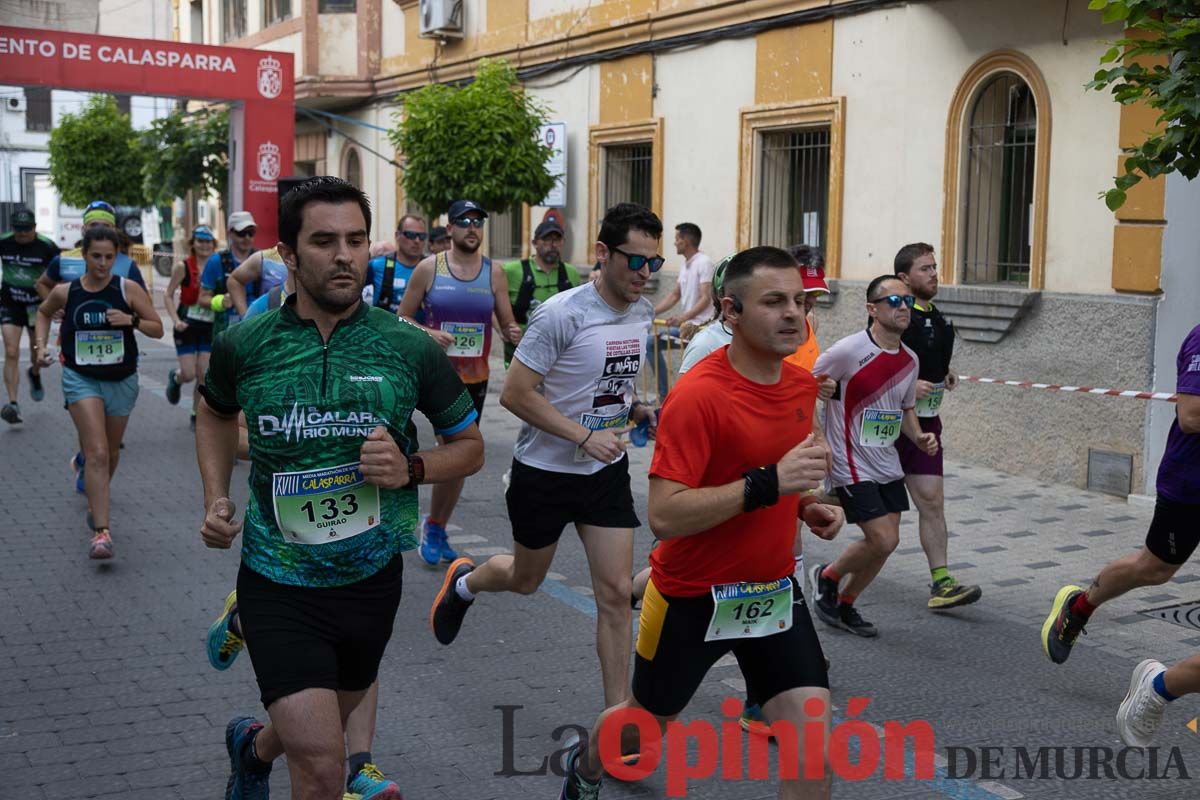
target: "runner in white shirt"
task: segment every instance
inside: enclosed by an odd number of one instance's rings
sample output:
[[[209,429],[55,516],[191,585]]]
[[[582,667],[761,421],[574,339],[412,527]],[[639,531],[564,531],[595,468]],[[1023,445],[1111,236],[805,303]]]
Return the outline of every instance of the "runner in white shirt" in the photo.
[[[669,389],[669,368],[667,353],[679,336],[681,326],[687,323],[701,325],[714,317],[714,308],[710,301],[714,267],[710,258],[698,249],[703,234],[695,223],[682,223],[676,226],[675,251],[685,259],[676,284],[666,296],[653,307],[656,318],[678,305],[681,312],[666,319],[666,327],[647,340],[647,352],[654,363],[659,405],[663,402]]]
[[[494,556],[477,568],[468,558],[453,561],[431,611],[430,624],[439,643],[452,643],[476,594],[484,592],[534,593],[550,568],[559,538],[567,524],[574,523],[587,553],[597,610],[597,640],[606,706],[623,701],[628,691],[632,617],[630,605],[633,529],[640,525],[634,508],[623,435],[647,417],[652,430],[657,422],[652,408],[636,400],[636,386],[645,356],[644,344],[654,308],[642,295],[643,285],[664,261],[657,251],[662,230],[658,217],[640,205],[624,203],[610,209],[602,222],[595,251],[602,268],[600,279],[553,296],[537,308],[513,357],[500,402],[525,422],[514,451],[506,502],[514,537],[514,554]]]
[[[922,432],[914,408],[919,359],[900,339],[909,324],[914,297],[905,283],[892,274],[873,279],[867,290],[867,310],[871,319],[868,329],[840,340],[818,357],[813,372],[827,374],[839,384],[834,395],[824,406],[824,427],[834,463],[830,479],[850,522],[859,524],[865,539],[851,543],[831,565],[814,565],[811,574],[817,616],[827,624],[866,637],[877,636],[876,627],[862,618],[853,603],[875,577],[899,542],[900,513],[909,509],[903,474],[894,443],[903,434],[927,454],[937,453],[937,435]],[[840,588],[841,576],[848,576]]]

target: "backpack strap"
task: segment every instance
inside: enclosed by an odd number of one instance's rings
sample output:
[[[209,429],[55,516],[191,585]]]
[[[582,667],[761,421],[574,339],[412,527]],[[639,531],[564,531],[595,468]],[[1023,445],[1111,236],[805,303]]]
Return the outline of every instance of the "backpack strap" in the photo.
[[[516,322],[522,325],[527,324],[529,310],[536,287],[536,283],[530,259],[522,259],[520,263],[522,267],[522,281],[515,301],[512,308]]]
[[[394,291],[394,278],[396,265],[397,261],[394,257],[388,256],[385,259],[385,264],[380,291],[378,295],[375,299],[375,307],[390,308],[391,301]]]
[[[558,292],[564,292],[574,287],[573,286],[568,275],[565,263],[560,259],[558,267]]]

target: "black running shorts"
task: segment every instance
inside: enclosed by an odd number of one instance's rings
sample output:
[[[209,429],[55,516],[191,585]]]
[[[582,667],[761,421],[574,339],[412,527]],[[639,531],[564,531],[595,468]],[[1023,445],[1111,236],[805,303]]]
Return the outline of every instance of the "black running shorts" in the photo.
[[[509,486],[505,496],[515,542],[529,549],[540,549],[557,543],[566,525],[573,523],[608,528],[635,528],[640,526],[632,497],[627,456],[617,462],[589,475],[548,471],[526,465],[514,459],[512,463]]]
[[[890,514],[906,511],[910,508],[904,481],[902,479],[882,484],[872,481],[866,481],[835,488],[835,492],[843,508],[847,523],[860,523]]]
[[[1178,502],[1165,497],[1160,494],[1156,501],[1155,512],[1145,540],[1145,547],[1156,557],[1167,563],[1179,565],[1187,561],[1200,543],[1200,504],[1191,504]]]
[[[378,668],[391,634],[402,591],[403,560],[399,555],[379,572],[360,582],[343,586],[316,588],[278,584],[242,565],[237,578],[238,616],[257,679],[263,704],[268,710],[276,700],[312,687],[355,692],[367,689],[376,679]]]
[[[487,394],[488,384],[487,380],[481,382],[464,385],[473,403],[478,417],[476,421],[477,425],[481,425],[482,413]]]
[[[829,688],[823,652],[804,599],[802,585],[792,576],[793,590],[792,627],[786,631],[762,638],[704,641],[714,608],[712,594],[688,598],[674,598],[661,595],[650,580],[643,600],[637,640],[632,690],[635,700],[652,714],[669,717],[681,713],[693,696],[710,668],[725,654],[733,652],[747,685],[747,694],[764,704],[782,692],[797,688]]]

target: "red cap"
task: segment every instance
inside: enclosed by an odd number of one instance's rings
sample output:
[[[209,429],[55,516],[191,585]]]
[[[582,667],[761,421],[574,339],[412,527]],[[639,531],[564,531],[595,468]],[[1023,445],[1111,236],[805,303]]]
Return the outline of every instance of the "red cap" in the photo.
[[[824,271],[821,267],[813,266],[800,266],[800,271],[805,292],[816,292],[829,293],[829,289],[825,281]]]

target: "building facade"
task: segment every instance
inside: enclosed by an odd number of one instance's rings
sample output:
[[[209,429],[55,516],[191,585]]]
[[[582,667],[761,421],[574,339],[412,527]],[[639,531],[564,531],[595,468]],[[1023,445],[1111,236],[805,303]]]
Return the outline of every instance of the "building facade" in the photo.
[[[422,37],[423,17],[455,3],[401,0],[176,0],[179,39],[290,51],[296,55],[298,111],[297,171],[343,175],[369,192],[379,211],[374,237],[386,238],[405,204],[395,154],[386,135],[407,89],[469,78],[481,57],[505,57],[566,130],[566,217],[570,260],[589,264],[596,223],[611,202],[634,199],[655,208],[668,227],[692,221],[704,230],[703,248],[715,258],[753,244],[822,245],[837,290],[821,311],[826,344],[863,325],[866,282],[891,268],[894,252],[905,243],[923,240],[936,246],[943,280],[939,303],[958,326],[956,372],[983,377],[1124,389],[1174,390],[1174,354],[1184,334],[1200,320],[1197,219],[1200,186],[1175,178],[1142,182],[1115,216],[1099,198],[1120,167],[1121,153],[1154,128],[1154,113],[1084,88],[1120,27],[1102,24],[1085,0],[874,2],[870,0],[464,0],[452,30]],[[1150,494],[1173,406],[1144,401],[966,383],[945,404],[947,455],[1046,480]],[[492,221],[489,245],[496,255],[519,254],[545,209],[535,206]],[[679,263],[672,257],[659,285],[664,291]]]

